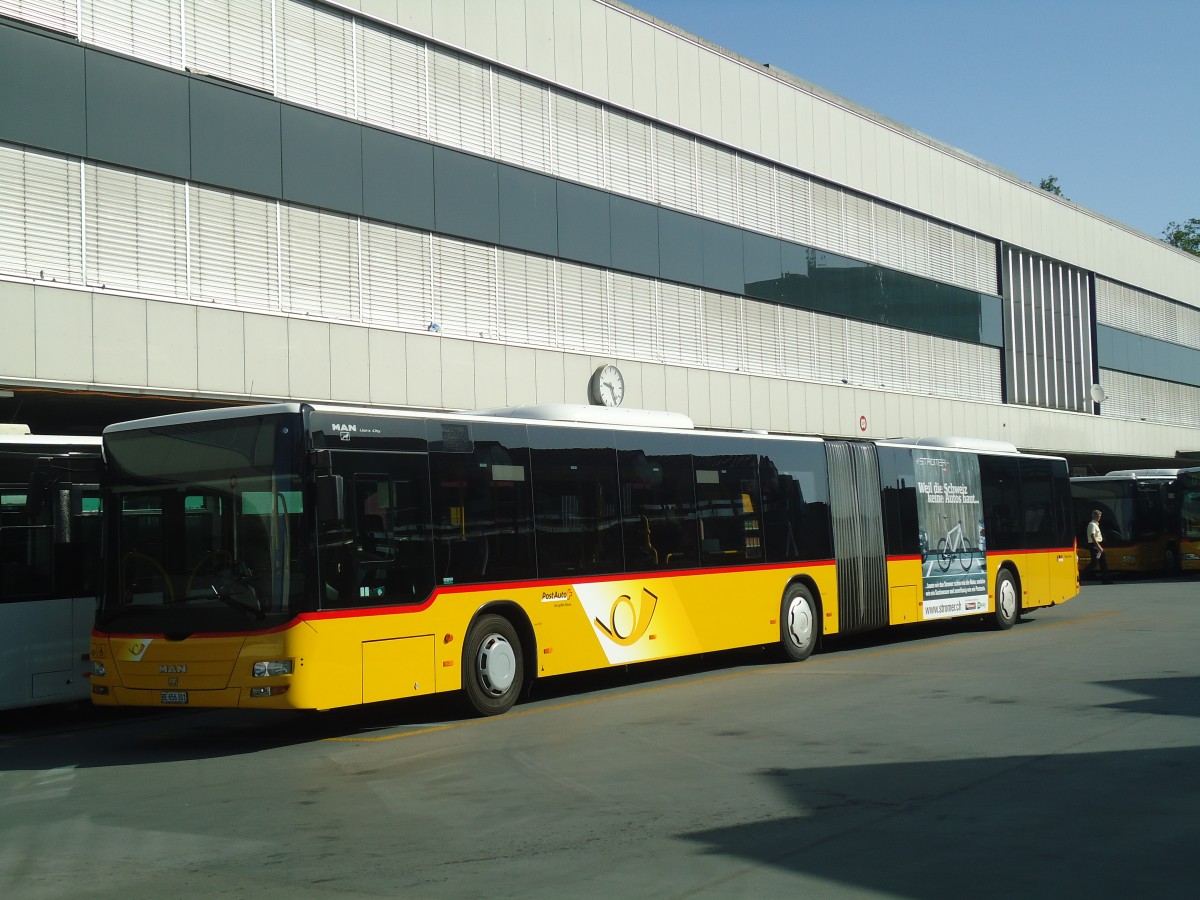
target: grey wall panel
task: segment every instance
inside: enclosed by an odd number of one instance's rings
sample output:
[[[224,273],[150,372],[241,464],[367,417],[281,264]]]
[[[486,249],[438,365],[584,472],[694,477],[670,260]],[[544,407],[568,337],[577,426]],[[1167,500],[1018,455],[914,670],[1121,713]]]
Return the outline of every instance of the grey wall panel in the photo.
[[[262,96],[194,79],[190,81],[191,169],[193,180],[278,199],[282,196],[281,127],[281,104]]]
[[[600,266],[611,266],[610,206],[609,194],[566,182],[558,182],[559,249],[564,258]]]
[[[294,391],[289,380],[289,350],[288,335],[290,320],[280,316],[246,314],[244,318],[245,362],[245,381],[248,393],[252,396],[261,398],[274,397],[305,397],[309,399],[317,399]]]
[[[330,393],[334,399],[344,402],[370,402],[370,360],[369,329],[351,326],[330,325]]]
[[[321,399],[332,399],[330,388],[331,370],[329,331],[331,326],[327,323],[309,321],[291,317],[287,321],[287,360],[290,397]]]
[[[35,337],[36,333],[35,316],[35,287],[31,284],[0,281],[0,320],[5,324],[0,330],[0,376],[18,378],[35,378]]]
[[[35,349],[36,377],[50,382],[91,382],[94,376],[93,361],[93,315],[91,293],[84,291],[67,290],[38,284],[35,289]]]
[[[200,391],[241,395],[247,392],[245,373],[247,348],[244,325],[245,314],[233,311],[200,307],[196,311],[196,336],[198,387]]]
[[[556,181],[550,177],[500,164],[498,170],[500,242],[507,246],[549,256],[558,255],[558,218]]]
[[[148,304],[154,301],[96,293],[93,297],[94,344],[94,378],[97,383],[143,387],[148,385],[146,320]]]
[[[87,155],[94,159],[180,178],[190,177],[189,106],[188,80],[186,76],[96,51],[86,50],[85,57],[87,88]]]
[[[198,387],[197,377],[198,360],[197,315],[201,308],[192,305],[163,302],[150,302],[147,308],[147,349],[148,381],[151,386],[167,389],[194,390]]]
[[[497,163],[443,148],[437,147],[434,151],[435,217],[437,231],[474,240],[496,243],[500,236]]]
[[[610,199],[612,266],[621,270],[656,278],[660,271],[659,248],[658,209],[652,205],[614,195]]]
[[[704,274],[703,285],[712,289],[735,294],[745,293],[745,271],[743,257],[742,232],[732,227],[711,221],[704,221],[702,229]]]
[[[668,280],[694,284],[703,276],[703,250],[702,220],[695,217],[659,208],[660,277]]]
[[[747,231],[742,233],[743,243],[744,293],[760,299],[779,300],[779,292],[777,286],[771,283],[781,280],[783,272],[782,265],[781,242],[777,239]]]
[[[554,6],[553,16],[554,40],[554,70],[557,83],[569,88],[580,89],[582,85],[581,34],[579,0],[559,0]]]
[[[471,52],[489,59],[498,59],[507,64],[524,68],[526,63],[524,43],[524,11],[517,0],[508,4],[510,15],[503,17],[498,21],[496,0],[466,0],[464,23],[465,41],[461,45]],[[511,24],[507,33],[499,34],[504,19],[515,20],[520,39],[517,43],[505,38],[513,29]]]
[[[367,217],[413,227],[433,230],[435,222],[433,146],[378,129],[362,128],[363,214]]]
[[[374,403],[386,405],[404,405],[407,401],[407,335],[401,332],[371,329],[368,334],[370,374],[370,400]]]
[[[281,108],[283,198],[290,201],[355,214],[363,213],[362,126],[307,110],[285,105]]]
[[[49,38],[0,24],[0,139],[81,156],[86,152],[84,49],[79,45]]]
[[[555,19],[558,5],[556,0],[525,0],[525,28],[527,32],[527,70],[533,74],[551,81],[556,77],[555,31]],[[500,17],[508,15],[508,4],[504,2],[497,2],[497,7]]]

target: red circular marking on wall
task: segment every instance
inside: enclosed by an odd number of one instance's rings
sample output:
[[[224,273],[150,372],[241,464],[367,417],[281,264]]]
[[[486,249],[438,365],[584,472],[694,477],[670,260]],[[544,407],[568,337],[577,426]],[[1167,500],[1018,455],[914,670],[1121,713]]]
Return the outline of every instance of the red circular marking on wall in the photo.
[[[868,424],[867,419],[865,415],[861,416],[860,415],[859,424],[860,431],[864,432],[867,430]]]

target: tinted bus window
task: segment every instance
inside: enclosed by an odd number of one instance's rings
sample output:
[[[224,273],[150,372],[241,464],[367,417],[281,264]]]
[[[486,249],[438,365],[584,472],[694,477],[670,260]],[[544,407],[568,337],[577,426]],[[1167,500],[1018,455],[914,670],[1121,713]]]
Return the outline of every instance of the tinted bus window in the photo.
[[[581,574],[605,574],[623,571],[623,560],[615,438],[611,431],[530,426],[529,433],[538,575],[542,577]]]
[[[351,532],[343,543],[334,542],[322,548],[323,558],[322,570],[327,573],[341,564],[348,573],[338,592],[339,606],[387,605],[420,602],[430,594],[434,583],[427,455],[419,453],[378,453],[342,452],[334,454],[334,472],[343,475],[347,525]],[[327,591],[325,605],[332,601]]]
[[[623,533],[627,571],[694,566],[699,564],[699,545],[690,439],[684,435],[618,433],[617,438]]]
[[[1056,459],[1050,460],[1053,485],[1053,496],[1056,533],[1053,546],[1066,548],[1072,545],[1074,537],[1071,483],[1066,460]]]
[[[777,441],[759,443],[765,558],[767,562],[781,562],[831,559],[833,554],[830,528],[827,466],[824,445],[816,442],[794,443]]]
[[[913,555],[921,552],[915,475],[912,451],[906,448],[878,447],[878,455],[885,531],[886,551],[888,555]]]
[[[435,557],[435,577],[442,585],[531,578],[535,573],[533,554],[533,518],[528,441],[525,427],[503,423],[430,423],[430,461]]]
[[[1023,549],[1022,527],[1024,523],[1019,462],[1018,458],[980,455],[979,460],[983,502],[986,550],[993,551]]]
[[[1051,461],[1044,459],[1020,459],[1026,549],[1043,549],[1061,546],[1058,539],[1057,510],[1052,476]]]
[[[728,566],[763,560],[761,512],[761,494],[758,481],[758,455],[746,452],[745,441],[706,437],[693,439],[693,462],[698,518],[701,564],[705,566]]]

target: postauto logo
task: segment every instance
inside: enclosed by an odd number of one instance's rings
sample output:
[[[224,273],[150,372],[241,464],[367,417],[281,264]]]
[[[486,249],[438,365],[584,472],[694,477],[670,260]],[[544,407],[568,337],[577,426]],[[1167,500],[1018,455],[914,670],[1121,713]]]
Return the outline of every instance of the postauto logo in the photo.
[[[661,621],[665,607],[661,591],[651,591],[638,581],[627,581],[573,585],[575,592],[601,648],[611,664],[628,663],[659,657],[665,653],[678,652],[659,645],[656,639],[659,635],[650,631],[652,623],[659,622],[655,625],[656,631],[666,627],[669,632],[678,631],[678,622],[674,628]],[[673,620],[679,616],[667,616]]]
[[[658,597],[647,589],[643,588],[636,604],[628,594],[622,594],[613,602],[606,621],[594,617],[594,623],[613,642],[624,647],[632,646],[645,635],[657,605]]]

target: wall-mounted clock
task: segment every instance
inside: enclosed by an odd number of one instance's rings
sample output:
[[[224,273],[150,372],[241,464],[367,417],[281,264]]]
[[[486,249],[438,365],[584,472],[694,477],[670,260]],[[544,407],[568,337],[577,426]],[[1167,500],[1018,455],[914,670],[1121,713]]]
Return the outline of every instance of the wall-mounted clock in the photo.
[[[625,383],[622,373],[615,365],[607,364],[600,367],[594,372],[589,383],[589,398],[592,404],[618,408],[623,401],[625,392]]]

